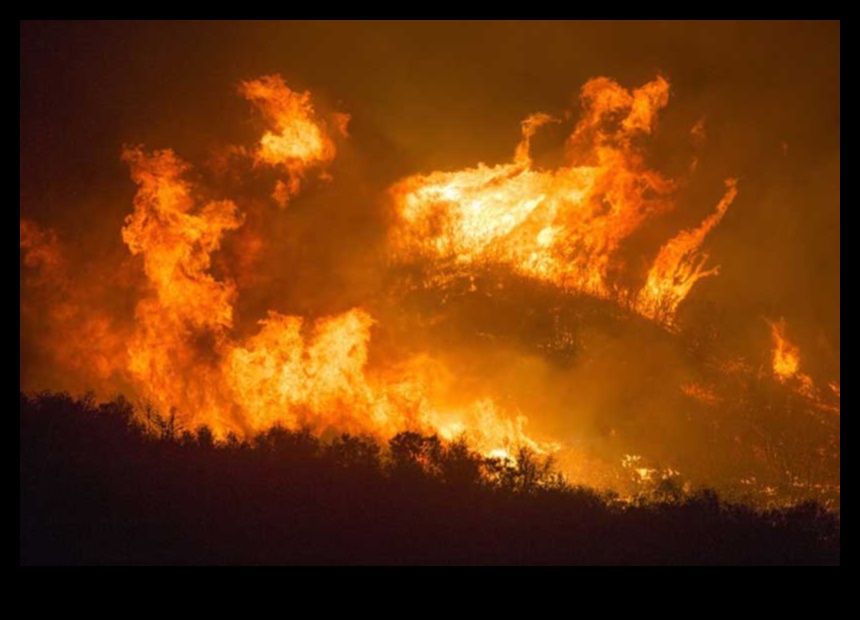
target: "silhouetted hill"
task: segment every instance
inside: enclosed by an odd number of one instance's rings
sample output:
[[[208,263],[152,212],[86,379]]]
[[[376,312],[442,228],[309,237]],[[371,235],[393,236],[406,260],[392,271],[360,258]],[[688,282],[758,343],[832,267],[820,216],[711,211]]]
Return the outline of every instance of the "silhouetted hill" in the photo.
[[[811,503],[769,513],[723,503],[711,492],[660,503],[626,507],[587,489],[570,487],[553,472],[550,462],[522,450],[515,466],[480,457],[460,442],[448,446],[436,438],[402,432],[384,448],[367,439],[343,435],[323,442],[308,433],[275,428],[246,443],[234,438],[218,444],[208,429],[182,430],[174,420],[151,416],[145,423],[135,420],[132,406],[121,398],[105,405],[56,393],[33,396],[20,395],[20,564],[750,564],[840,564],[840,518]]]

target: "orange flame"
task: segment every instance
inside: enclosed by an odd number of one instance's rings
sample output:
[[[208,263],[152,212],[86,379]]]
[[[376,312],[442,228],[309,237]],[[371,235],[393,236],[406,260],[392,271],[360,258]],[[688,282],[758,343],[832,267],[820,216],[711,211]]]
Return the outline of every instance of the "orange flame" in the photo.
[[[785,337],[786,323],[783,318],[778,321],[770,323],[773,343],[772,364],[774,375],[779,382],[789,387],[806,399],[819,410],[840,414],[841,408],[839,403],[840,391],[837,383],[830,382],[829,386],[833,397],[829,398],[815,387],[813,380],[809,375],[800,371],[800,349]]]
[[[437,376],[415,359],[405,371],[393,367],[374,374],[366,369],[372,317],[360,308],[317,321],[308,334],[302,318],[270,313],[259,332],[242,343],[231,335],[237,290],[231,282],[218,281],[209,273],[211,254],[219,248],[224,234],[241,226],[244,221],[235,204],[227,200],[196,204],[192,185],[182,177],[190,168],[169,149],[146,154],[139,148],[125,149],[123,159],[130,165],[132,178],[138,185],[133,212],[126,220],[122,236],[132,253],[141,256],[151,293],[136,306],[137,328],[128,345],[128,373],[142,394],[163,411],[175,410],[186,425],[208,424],[219,437],[233,431],[247,436],[274,425],[309,428],[317,432],[354,432],[387,439],[404,430],[436,433],[449,440],[465,432],[477,447],[489,451],[523,444],[543,452],[553,447],[530,439],[523,431],[524,417],[505,418],[489,400],[448,407],[438,398],[444,389]]]
[[[624,267],[618,253],[625,241],[650,217],[673,208],[669,196],[676,184],[646,167],[637,145],[639,138],[652,132],[658,111],[668,103],[669,84],[660,77],[631,92],[606,77],[593,79],[583,86],[581,98],[583,114],[568,141],[568,164],[554,170],[535,169],[529,151],[530,140],[537,128],[553,119],[544,113],[530,116],[522,123],[522,136],[512,163],[417,175],[399,182],[391,190],[398,219],[392,238],[395,255],[402,260],[426,257],[455,270],[485,263],[504,264],[517,273],[553,283],[567,290],[620,301],[634,299],[633,308],[647,317],[671,324],[676,310],[696,281],[717,271],[703,269],[705,257],[697,252],[707,233],[717,225],[736,194],[734,181],[728,181],[728,191],[714,214],[694,230],[682,232],[662,248],[641,290],[635,295],[621,287],[617,272]]]
[[[263,135],[255,152],[255,159],[258,163],[281,168],[287,173],[287,181],[277,180],[273,197],[282,208],[299,192],[302,179],[307,169],[327,164],[333,160],[336,154],[336,147],[327,130],[326,123],[319,118],[311,102],[310,91],[297,92],[290,89],[279,75],[272,75],[241,82],[239,92],[259,110],[272,128]],[[340,113],[333,116],[333,126],[338,133],[345,135],[350,116]]]
[[[645,285],[639,292],[636,302],[636,308],[642,315],[666,322],[671,322],[680,304],[687,296],[695,283],[700,279],[719,273],[719,267],[704,269],[708,255],[699,251],[704,239],[712,229],[718,225],[737,194],[736,179],[730,179],[726,181],[727,192],[717,206],[716,212],[709,216],[695,229],[682,231],[662,247],[649,271]]]
[[[508,446],[527,445],[543,453],[553,446],[532,441],[523,431],[525,418],[505,419],[490,400],[478,401],[465,406],[446,408],[434,402],[442,380],[424,360],[412,360],[399,369],[395,366],[376,372],[367,370],[368,347],[373,319],[360,308],[317,321],[308,335],[303,335],[304,322],[301,318],[271,313],[258,334],[228,353],[223,370],[235,403],[247,413],[246,422],[254,432],[278,424],[292,428],[303,427],[319,432],[347,432],[387,439],[404,429],[436,434],[450,441],[465,432],[477,447],[490,451]]]
[[[837,405],[823,401],[810,376],[800,371],[800,349],[785,337],[785,319],[781,319],[770,324],[771,336],[773,340],[773,373],[779,382],[789,387],[802,396],[809,399],[815,406],[823,411],[831,411],[838,414],[840,410],[838,403]],[[839,394],[834,392],[838,401]]]
[[[170,150],[157,151],[148,156],[139,148],[124,150],[123,159],[130,165],[132,178],[138,185],[133,214],[128,217],[122,235],[131,252],[143,256],[143,267],[151,288],[151,294],[139,302],[136,311],[137,326],[128,346],[130,376],[140,384],[142,392],[164,411],[175,407],[184,412],[194,412],[196,424],[206,422],[219,429],[224,427],[218,404],[219,396],[211,386],[219,386],[218,369],[211,356],[223,349],[227,331],[232,325],[232,307],[236,294],[232,285],[216,281],[208,272],[211,253],[219,248],[224,232],[239,227],[242,221],[234,204],[229,201],[211,202],[201,207],[196,205],[191,195],[192,187],[180,176],[190,168]]]
[[[778,321],[771,323],[771,333],[774,347],[772,356],[773,370],[775,375],[781,382],[785,382],[793,378],[806,375],[799,375],[800,361],[800,349],[785,338],[786,323],[784,319]]]

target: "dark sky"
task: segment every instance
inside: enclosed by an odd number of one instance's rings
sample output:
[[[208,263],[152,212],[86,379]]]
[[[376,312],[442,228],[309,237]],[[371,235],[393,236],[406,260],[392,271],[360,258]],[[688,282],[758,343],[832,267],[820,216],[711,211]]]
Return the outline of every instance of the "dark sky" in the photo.
[[[309,88],[323,105],[352,113],[352,136],[348,147],[380,189],[404,174],[508,160],[517,139],[520,119],[534,111],[560,112],[574,105],[579,88],[590,76],[607,75],[630,88],[662,74],[670,80],[673,92],[656,143],[657,163],[674,164],[670,146],[697,120],[705,117],[708,137],[701,163],[701,202],[688,207],[690,225],[712,208],[721,191],[718,180],[732,175],[740,178],[740,196],[708,244],[714,262],[723,265],[721,276],[701,285],[700,299],[718,303],[724,312],[749,316],[748,326],[765,317],[784,315],[820,358],[839,356],[840,189],[840,26],[838,22],[383,22],[267,22],[213,23],[23,22],[20,41],[20,214],[49,226],[93,256],[123,250],[118,232],[135,190],[118,155],[123,144],[145,143],[150,148],[173,147],[190,162],[202,159],[214,146],[241,142],[252,134],[250,112],[235,90],[240,80],[277,71],[295,88]]]

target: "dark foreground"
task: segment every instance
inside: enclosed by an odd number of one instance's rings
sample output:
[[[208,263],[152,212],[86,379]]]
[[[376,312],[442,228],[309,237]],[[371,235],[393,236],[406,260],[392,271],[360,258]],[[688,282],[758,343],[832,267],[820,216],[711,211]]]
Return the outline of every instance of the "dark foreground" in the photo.
[[[462,443],[446,447],[434,439],[408,433],[396,437],[383,454],[373,442],[343,436],[323,443],[305,434],[275,429],[248,443],[215,444],[206,429],[185,433],[169,420],[152,417],[146,425],[132,423],[131,407],[122,401],[99,406],[62,395],[20,396],[20,564],[669,564],[840,564],[839,518],[812,504],[764,514],[742,506],[724,504],[712,493],[636,507],[619,507],[592,492],[565,486],[539,458],[525,454],[514,468],[472,454]]]

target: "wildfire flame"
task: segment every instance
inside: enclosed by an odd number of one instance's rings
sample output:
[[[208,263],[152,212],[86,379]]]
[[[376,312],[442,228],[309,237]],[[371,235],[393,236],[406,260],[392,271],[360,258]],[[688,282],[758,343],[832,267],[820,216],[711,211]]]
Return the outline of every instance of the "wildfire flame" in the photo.
[[[279,75],[272,75],[241,82],[239,92],[259,110],[272,128],[262,136],[254,154],[257,163],[279,168],[286,172],[287,180],[277,180],[272,198],[283,208],[299,191],[302,179],[309,168],[327,164],[335,158],[336,148],[326,123],[319,118],[312,104],[310,91],[297,92],[290,89]],[[346,136],[349,115],[335,112],[332,116],[332,124],[336,133]]]
[[[686,297],[696,282],[701,279],[719,272],[719,267],[704,269],[708,256],[699,250],[707,234],[718,225],[737,194],[736,180],[730,178],[726,182],[727,192],[717,206],[716,212],[709,216],[695,229],[682,231],[662,247],[649,271],[645,285],[638,294],[635,307],[642,314],[650,318],[671,322],[680,304]]]
[[[727,190],[714,213],[695,229],[681,232],[661,248],[638,294],[625,289],[618,276],[624,265],[618,254],[623,244],[647,219],[672,209],[671,193],[677,185],[646,166],[637,146],[640,139],[653,131],[658,111],[668,103],[669,83],[662,76],[630,92],[608,78],[595,78],[586,83],[581,93],[582,116],[567,142],[567,164],[551,171],[535,168],[530,153],[530,140],[539,127],[552,120],[547,114],[534,114],[522,122],[522,137],[512,163],[417,175],[403,180],[391,189],[398,221],[392,235],[395,254],[402,260],[429,258],[456,270],[486,263],[507,265],[516,273],[553,283],[566,290],[630,303],[642,315],[671,325],[677,308],[698,279],[717,273],[716,268],[704,269],[706,256],[698,251],[707,234],[718,224],[737,193],[735,180],[727,181]]]
[[[799,373],[800,363],[800,352],[798,347],[787,340],[785,336],[786,324],[785,319],[771,323],[771,333],[774,347],[772,357],[773,371],[778,380],[785,382],[795,378],[801,378],[809,380],[807,376]]]
[[[38,289],[49,310],[33,322],[51,333],[51,352],[61,368],[87,368],[89,378],[130,390],[163,413],[174,412],[186,429],[206,425],[221,439],[233,433],[247,438],[276,425],[328,436],[345,432],[387,440],[406,430],[435,435],[449,441],[465,435],[475,449],[508,463],[522,446],[543,454],[559,451],[561,443],[525,432],[529,420],[502,395],[495,401],[479,390],[464,390],[450,367],[426,354],[370,354],[378,319],[385,316],[385,307],[342,305],[338,312],[312,318],[269,311],[256,327],[239,321],[236,309],[242,287],[213,258],[231,234],[239,236],[255,212],[231,199],[208,199],[212,192],[189,181],[191,166],[170,149],[150,151],[136,145],[122,150],[137,192],[120,234],[134,259],[127,268],[144,272],[142,289],[135,288],[134,324],[115,318],[82,277],[64,262],[59,236],[23,218],[19,225],[23,264],[37,276],[21,283]],[[554,169],[541,168],[532,159],[531,142],[540,127],[561,121],[543,112],[525,118],[512,162],[414,175],[387,188],[395,212],[386,250],[400,262],[422,261],[442,284],[450,274],[472,276],[483,265],[502,265],[517,274],[555,285],[561,293],[583,294],[614,301],[661,325],[672,327],[679,307],[698,281],[716,273],[702,247],[737,195],[736,181],[730,178],[713,214],[660,244],[654,242],[645,262],[634,263],[625,252],[634,235],[650,220],[673,209],[678,182],[648,168],[640,149],[669,98],[669,82],[660,77],[632,91],[605,77],[588,81],[581,92],[582,115],[567,139],[564,164]],[[268,127],[252,149],[238,151],[281,176],[273,195],[281,207],[298,194],[311,170],[321,173],[336,157],[335,136],[346,135],[347,114],[319,115],[308,92],[293,91],[276,75],[242,82],[238,90],[262,115]],[[785,321],[772,323],[774,377],[819,409],[838,412],[839,383],[831,383],[825,399],[801,370],[799,349],[785,338]],[[721,414],[735,404],[726,386],[704,372],[669,387],[687,396],[687,408]],[[569,451],[563,457],[582,478],[600,479],[604,454]],[[645,466],[642,456],[627,453],[622,462],[639,483],[659,483],[675,470]],[[723,374],[751,378],[755,371],[744,359],[725,358],[718,365]],[[604,439],[609,450],[624,451],[613,427]],[[704,141],[704,125],[698,123],[692,134]],[[564,335],[563,321],[556,320],[555,335]]]
[[[136,309],[136,330],[128,346],[129,374],[140,386],[142,393],[164,411],[174,408],[194,416],[193,422],[210,424],[218,432],[229,426],[218,389],[221,383],[215,356],[223,354],[228,331],[232,326],[236,290],[231,284],[217,281],[208,273],[211,252],[219,248],[224,232],[238,228],[242,221],[235,204],[229,201],[215,201],[199,207],[193,200],[191,185],[181,177],[190,167],[169,150],[157,151],[149,155],[138,148],[124,150],[123,159],[130,165],[132,178],[138,185],[133,214],[128,217],[122,235],[131,252],[142,256],[144,269],[152,293],[139,302]]]
[[[137,326],[128,346],[128,372],[141,394],[163,411],[176,410],[188,426],[206,424],[220,437],[232,432],[248,436],[277,424],[289,428],[309,428],[317,432],[352,432],[386,439],[404,430],[435,433],[450,440],[465,432],[476,446],[490,451],[523,444],[541,452],[554,448],[548,443],[538,443],[523,432],[525,417],[505,418],[489,399],[457,407],[447,407],[432,400],[441,389],[430,372],[423,372],[418,362],[412,362],[407,373],[394,369],[373,374],[366,371],[372,317],[360,308],[317,321],[309,333],[302,318],[270,313],[258,333],[241,343],[231,334],[237,291],[232,282],[216,280],[209,272],[212,253],[219,248],[224,234],[240,227],[244,221],[235,204],[228,200],[196,204],[192,185],[183,177],[190,167],[169,149],[148,154],[139,148],[128,148],[122,154],[138,187],[132,212],[121,234],[132,253],[141,257],[151,293],[139,302],[136,312]],[[305,125],[307,111],[304,95],[294,100],[279,78],[245,84],[274,86],[283,97],[277,100],[278,115],[291,111],[298,116],[295,125],[320,138]],[[303,141],[307,135],[282,131],[278,141]],[[304,153],[302,146],[281,145],[277,153]],[[261,144],[264,149],[276,139],[267,133]],[[292,127],[290,119],[280,120],[281,127]]]
[[[820,410],[839,414],[842,410],[838,403],[840,396],[840,391],[838,383],[832,382],[828,384],[832,395],[836,399],[828,399],[817,389],[811,376],[800,371],[801,359],[799,347],[788,340],[786,336],[786,323],[784,319],[770,323],[773,344],[772,361],[773,372],[776,379],[810,401],[810,403]]]

